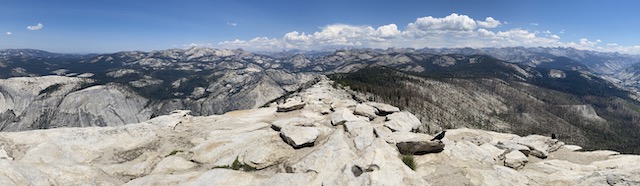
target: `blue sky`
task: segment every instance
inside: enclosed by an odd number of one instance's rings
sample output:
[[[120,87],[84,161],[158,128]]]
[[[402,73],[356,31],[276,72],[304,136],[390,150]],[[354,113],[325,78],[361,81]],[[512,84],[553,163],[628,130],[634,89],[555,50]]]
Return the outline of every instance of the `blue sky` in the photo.
[[[32,48],[58,52],[80,53],[93,52],[105,53],[127,50],[140,50],[144,51],[201,46],[220,48],[243,48],[251,50],[321,49],[338,47],[375,48],[400,47],[493,47],[516,46],[559,46],[602,51],[613,51],[636,54],[640,53],[640,19],[639,3],[632,1],[492,1],[467,0],[437,1],[348,1],[271,1],[137,0],[84,1],[68,0],[3,0],[0,4],[0,48]]]

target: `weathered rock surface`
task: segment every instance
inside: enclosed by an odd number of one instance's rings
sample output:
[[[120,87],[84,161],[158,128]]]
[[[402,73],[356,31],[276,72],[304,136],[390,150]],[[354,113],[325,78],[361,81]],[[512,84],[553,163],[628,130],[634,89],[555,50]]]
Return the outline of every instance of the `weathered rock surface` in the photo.
[[[277,111],[280,112],[286,112],[296,110],[298,110],[304,107],[305,106],[305,102],[301,101],[300,98],[290,98],[286,100],[286,102],[277,106]]]
[[[378,110],[375,108],[371,106],[364,104],[359,104],[355,106],[354,114],[363,116],[367,117],[371,120],[375,119],[377,116]]]
[[[287,126],[281,129],[280,132],[281,137],[290,145],[296,149],[304,147],[308,147],[313,146],[315,141],[319,137],[320,133],[319,129],[312,127]]]
[[[356,149],[361,150],[368,146],[373,142],[375,138],[374,133],[374,129],[372,125],[368,122],[362,121],[356,121],[354,122],[346,122],[344,125],[346,130],[353,139],[354,144],[356,148]]]
[[[400,153],[405,154],[417,155],[421,155],[429,153],[434,153],[441,152],[444,150],[445,144],[440,141],[403,141],[405,142],[400,142],[396,144]]]
[[[518,144],[514,142],[509,141],[505,142],[499,141],[501,142],[496,143],[496,147],[509,151],[519,151],[528,156],[531,152],[531,150],[529,147],[522,145]]]
[[[289,118],[283,118],[272,122],[272,126],[271,126],[274,130],[278,131],[282,130],[280,129],[287,126],[313,126],[312,120],[308,118],[296,117],[293,117]]]
[[[339,125],[341,125],[347,122],[352,122],[361,120],[352,113],[354,112],[346,108],[340,108],[335,110],[331,117],[331,122],[334,126]]]
[[[624,155],[611,151],[576,152],[572,146],[564,147],[562,143],[543,136],[521,136],[463,128],[447,130],[447,136],[440,141],[430,141],[430,135],[404,131],[392,132],[379,117],[371,121],[354,117],[349,108],[335,109],[353,120],[342,120],[340,125],[332,125],[334,113],[322,115],[322,110],[338,100],[347,100],[351,97],[343,91],[333,89],[328,81],[324,80],[297,94],[308,104],[299,110],[278,113],[276,106],[256,109],[232,111],[224,114],[202,117],[189,115],[187,111],[177,111],[139,123],[106,127],[64,128],[17,132],[0,132],[0,185],[466,185],[637,185],[640,181],[640,155]],[[404,164],[400,157],[405,145],[409,146],[422,143],[444,145],[440,153],[414,154],[415,171]],[[546,152],[546,159],[524,155],[524,147],[532,153],[536,151]],[[313,146],[295,149],[292,144],[304,145],[313,141]],[[280,131],[273,130],[276,124]]]
[[[332,109],[337,110],[342,108],[346,108],[353,111],[355,108],[357,104],[357,102],[353,100],[349,99],[346,100],[342,99],[340,100],[334,100],[330,105]]]
[[[400,110],[400,109],[394,106],[387,104],[383,103],[371,102],[366,102],[365,104],[369,105],[375,108],[379,111],[378,114],[383,116],[386,115],[396,112],[399,112]]]
[[[564,143],[554,139],[552,139],[548,137],[537,135],[531,135],[519,139],[516,143],[526,146],[530,148],[531,152],[530,154],[539,158],[546,158],[548,155],[548,153],[555,151],[561,147]]]
[[[564,145],[564,147],[572,151],[578,151],[583,149],[582,147],[575,145]]]
[[[409,132],[418,128],[421,124],[420,120],[415,116],[412,114],[408,112],[396,112],[394,113],[386,116],[386,120],[387,120],[384,124],[384,125],[393,131],[405,132]]]
[[[17,131],[66,127],[113,126],[142,122],[154,116],[166,114],[174,110],[192,110],[194,115],[207,115],[224,113],[231,110],[257,108],[275,99],[304,86],[309,82],[315,82],[315,75],[300,73],[291,73],[280,70],[270,69],[263,71],[245,64],[246,68],[234,67],[224,67],[212,75],[217,77],[207,80],[182,78],[172,82],[166,82],[147,75],[140,75],[138,71],[116,70],[114,74],[108,73],[114,78],[134,76],[144,76],[140,79],[129,82],[95,85],[96,80],[88,76],[69,77],[61,76],[21,77],[5,79],[0,79],[0,131]],[[279,106],[281,111],[287,111],[299,109],[305,105],[299,99],[295,99]],[[171,86],[168,90],[156,90],[152,88],[166,85]],[[198,87],[191,88],[186,86],[193,86],[193,81],[198,81]],[[166,92],[168,91],[183,91],[181,92]]]
[[[508,167],[516,169],[520,169],[523,168],[528,161],[528,158],[522,152],[518,151],[511,151],[505,155],[504,165]]]
[[[184,159],[184,158],[177,156],[168,156],[163,159],[157,164],[152,172],[161,174],[162,173],[166,173],[179,172],[184,170],[188,170],[193,168],[198,165],[197,164]]]

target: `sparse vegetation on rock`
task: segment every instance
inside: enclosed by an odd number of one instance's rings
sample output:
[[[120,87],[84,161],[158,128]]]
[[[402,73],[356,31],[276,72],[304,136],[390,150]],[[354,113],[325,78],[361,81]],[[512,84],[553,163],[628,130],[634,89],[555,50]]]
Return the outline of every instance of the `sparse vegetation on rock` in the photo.
[[[402,155],[401,158],[403,163],[413,170],[416,170],[417,166],[413,155]]]

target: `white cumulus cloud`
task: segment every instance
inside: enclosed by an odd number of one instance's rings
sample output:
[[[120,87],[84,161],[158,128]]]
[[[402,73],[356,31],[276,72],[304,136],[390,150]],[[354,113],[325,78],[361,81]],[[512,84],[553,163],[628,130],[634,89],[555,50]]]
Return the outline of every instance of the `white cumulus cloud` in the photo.
[[[501,22],[491,17],[488,17],[484,20],[486,21],[477,21],[477,23],[479,27],[488,28],[495,28],[502,24],[501,23]]]
[[[187,44],[184,44],[181,46],[189,48],[192,47],[213,47],[213,44],[211,43],[191,43]]]
[[[481,36],[486,37],[490,37],[495,36],[495,33],[492,32],[488,30],[484,29],[478,29],[477,33]]]
[[[466,15],[453,14],[443,17],[434,17],[430,16],[418,18],[413,22],[407,24],[405,29],[401,29],[395,24],[387,24],[376,27],[364,25],[335,24],[327,25],[312,33],[306,32],[292,31],[284,34],[281,38],[258,37],[248,40],[239,39],[219,42],[218,45],[224,48],[242,48],[250,50],[263,50],[274,51],[292,49],[314,50],[318,49],[354,47],[365,48],[409,47],[416,48],[447,48],[470,47],[478,48],[485,47],[513,47],[517,46],[532,47],[573,47],[579,49],[605,51],[614,51],[640,54],[640,46],[600,45],[604,41],[598,40],[593,41],[583,38],[574,42],[561,42],[559,34],[564,34],[564,29],[557,34],[548,30],[542,31],[532,31],[520,28],[505,29],[497,26],[508,24],[487,16],[484,20],[476,20]]]
[[[227,25],[232,26],[234,27],[238,25],[237,23],[233,22],[227,22]]]
[[[311,36],[307,35],[304,33],[298,33],[297,31],[293,31],[286,34],[284,36],[285,41],[294,42],[307,42],[311,40]]]
[[[4,34],[8,35],[12,35],[12,32],[7,32]]]
[[[397,25],[393,24],[387,24],[389,25],[384,25],[377,28],[376,31],[376,36],[379,37],[386,38],[390,38],[398,36],[402,33],[401,32],[400,29],[399,31]]]
[[[579,40],[579,44],[584,46],[593,47],[597,45],[597,44],[601,42],[602,41],[598,39],[595,41],[591,41],[586,38],[582,38]]]
[[[44,25],[41,23],[36,24],[38,25],[28,26],[27,25],[27,29],[30,30],[34,31],[43,29]]]
[[[413,23],[408,24],[408,30],[418,30],[423,31],[438,30],[461,31],[466,31],[475,29],[477,26],[476,21],[472,19],[466,15],[459,15],[453,12],[452,14],[443,18],[435,18],[431,16],[419,18]]]
[[[357,46],[361,44],[358,40],[365,39],[375,31],[372,27],[368,27],[356,26],[341,24],[335,24],[324,27],[320,32],[315,32],[312,36],[315,40],[321,44],[325,45],[346,46]]]

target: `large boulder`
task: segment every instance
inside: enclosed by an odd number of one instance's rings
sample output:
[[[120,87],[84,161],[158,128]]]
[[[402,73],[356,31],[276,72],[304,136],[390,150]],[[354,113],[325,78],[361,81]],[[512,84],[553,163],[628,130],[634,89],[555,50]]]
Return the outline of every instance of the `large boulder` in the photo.
[[[511,151],[505,155],[504,165],[508,167],[510,167],[514,169],[519,169],[523,168],[528,161],[528,159],[522,152],[518,151]]]
[[[415,141],[430,141],[433,137],[427,134],[420,133],[406,132],[391,132],[391,130],[386,127],[382,126],[378,126],[380,127],[376,128],[376,132],[378,133],[385,134],[379,137],[383,139],[388,142],[386,143],[395,144],[400,142]]]
[[[307,103],[303,102],[300,98],[289,98],[283,104],[279,104],[277,107],[277,112],[288,112],[290,111],[302,109],[305,105]]]
[[[420,173],[412,170],[398,158],[399,154],[395,151],[393,146],[380,139],[375,139],[373,143],[362,151],[362,155],[354,161],[355,166],[351,166],[350,172],[358,173],[358,170],[363,172],[357,177],[358,182],[354,185],[362,184],[367,185],[432,185],[424,179]],[[344,185],[339,183],[336,185]]]
[[[375,108],[369,105],[363,104],[359,104],[355,106],[354,114],[367,117],[368,118],[371,120],[375,119],[375,117],[377,117],[378,110]]]
[[[361,119],[360,119],[354,115],[352,111],[346,108],[340,108],[336,110],[335,111],[331,117],[331,121],[334,126],[341,125],[345,123],[346,122],[361,121]]]
[[[398,149],[401,154],[421,155],[431,153],[436,153],[441,152],[444,150],[445,144],[441,141],[405,141],[397,143],[396,144],[396,145]]]
[[[388,142],[389,143],[394,143],[396,142],[393,135],[395,133],[388,128],[382,125],[374,125],[374,135],[378,138],[380,138]]]
[[[270,166],[276,164],[289,156],[294,149],[289,145],[282,142],[283,140],[279,132],[264,130],[243,131],[239,129],[237,130],[229,130],[225,128],[227,130],[213,130],[207,140],[201,141],[196,141],[197,145],[188,151],[192,155],[191,160],[201,163],[206,163],[215,166],[222,166],[231,165],[237,158],[246,164],[257,168]],[[268,129],[268,125],[258,125],[263,127]]]
[[[420,120],[414,115],[408,112],[397,112],[386,116],[386,122],[383,124],[390,129],[395,132],[409,132],[418,128],[421,124]]]
[[[549,137],[537,135],[530,135],[528,136],[517,139],[517,143],[528,147],[531,149],[531,155],[541,158],[546,158],[550,152],[553,152],[557,150],[565,144],[555,139],[552,139]]]
[[[388,104],[373,102],[366,102],[365,104],[369,105],[376,108],[379,112],[376,114],[383,116],[393,113],[401,111],[400,110],[399,108]]]
[[[465,166],[470,164],[481,165],[492,165],[496,164],[497,155],[495,149],[489,149],[485,147],[479,146],[471,142],[464,140],[454,141],[446,140],[442,141],[446,146],[442,154],[456,161],[450,161],[451,165],[458,166]]]
[[[280,130],[280,134],[284,141],[296,149],[313,146],[316,140],[320,134],[320,130],[318,128],[312,127],[287,126],[286,126]]]
[[[493,159],[497,162],[501,162],[504,161],[505,157],[504,157],[507,151],[506,150],[500,149],[493,145],[489,143],[485,143],[481,145],[478,146],[482,149],[492,155],[493,155]]]
[[[529,147],[515,143],[516,142],[506,141],[504,142],[499,142],[495,144],[495,146],[501,149],[508,151],[519,151],[523,153],[523,154],[527,156],[531,153],[531,149]]]
[[[348,99],[340,99],[342,100],[337,100],[332,102],[331,105],[330,105],[332,109],[336,110],[342,108],[347,108],[351,110],[352,110],[356,107],[357,103],[356,101]]]

